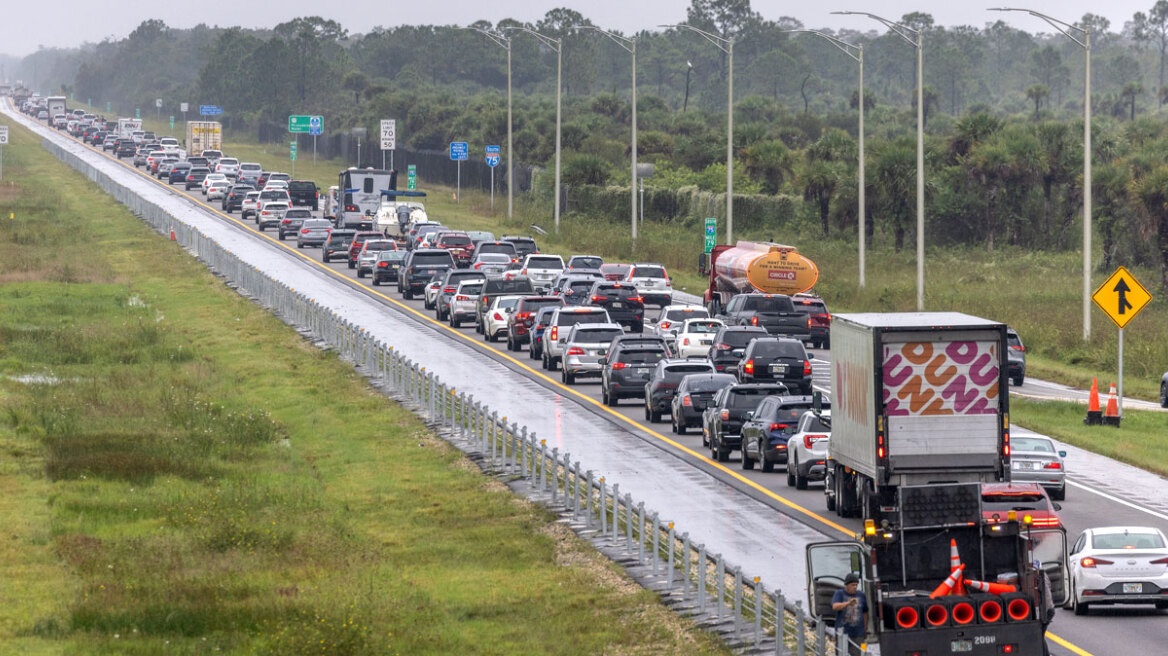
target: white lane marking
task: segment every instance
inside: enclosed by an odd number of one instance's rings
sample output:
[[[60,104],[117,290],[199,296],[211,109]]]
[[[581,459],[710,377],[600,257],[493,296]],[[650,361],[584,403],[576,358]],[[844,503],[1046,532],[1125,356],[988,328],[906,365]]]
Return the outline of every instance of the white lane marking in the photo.
[[[1151,515],[1163,520],[1168,521],[1168,514],[1155,511],[1101,491],[1087,485],[1073,481],[1068,479],[1066,483],[1114,502]]]

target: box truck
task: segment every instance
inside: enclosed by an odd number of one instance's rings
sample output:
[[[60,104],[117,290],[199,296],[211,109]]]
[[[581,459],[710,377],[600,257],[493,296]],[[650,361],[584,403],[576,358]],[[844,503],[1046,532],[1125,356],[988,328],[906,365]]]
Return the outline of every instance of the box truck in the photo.
[[[214,150],[218,151],[222,149],[222,125],[216,121],[188,121],[186,132],[186,152],[196,155],[200,155],[206,150]]]

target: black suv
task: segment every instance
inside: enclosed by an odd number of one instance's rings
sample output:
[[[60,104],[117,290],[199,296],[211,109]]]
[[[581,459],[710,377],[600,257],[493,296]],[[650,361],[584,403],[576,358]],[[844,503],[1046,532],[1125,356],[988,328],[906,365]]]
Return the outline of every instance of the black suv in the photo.
[[[693,374],[683,377],[676,390],[671,405],[672,430],[675,434],[684,435],[689,427],[701,426],[704,410],[712,403],[714,395],[721,389],[736,382],[735,377],[729,374],[715,373],[711,374]]]
[[[796,310],[807,314],[810,333],[810,341],[815,348],[830,348],[830,332],[831,316],[823,300],[814,294],[800,293],[790,296]]]
[[[662,414],[671,412],[672,401],[676,390],[681,380],[688,375],[692,374],[707,373],[711,374],[715,373],[713,367],[708,361],[670,360],[662,360],[656,367],[644,389],[645,405],[645,420],[653,423],[661,421]]]
[[[252,185],[244,184],[234,184],[229,189],[222,201],[222,210],[228,213],[241,209],[243,200],[248,192],[255,191],[255,189]]]
[[[1007,342],[1008,374],[1014,387],[1020,386],[1024,383],[1026,368],[1026,362],[1025,347],[1017,332],[1013,329],[1007,327]]]
[[[737,366],[737,377],[742,382],[781,382],[794,392],[810,395],[812,384],[812,369],[808,355],[802,341],[788,338],[768,338],[756,338],[749,343]]]
[[[628,328],[635,333],[641,333],[644,329],[644,301],[635,287],[622,283],[602,281],[595,281],[587,294],[588,298],[587,304],[606,309],[612,321]]]
[[[626,348],[618,348],[615,352],[609,351],[605,357],[601,359],[602,394],[603,404],[610,406],[616,406],[621,398],[626,398],[643,396],[645,387],[658,362],[668,357],[668,352],[651,344],[647,344]]]
[[[766,338],[770,336],[765,328],[753,326],[723,326],[715,335],[709,353],[708,358],[719,372],[734,373],[741,358],[751,340],[759,338]]]
[[[737,383],[722,389],[716,394],[712,403],[703,413],[703,445],[709,446],[712,459],[721,462],[726,462],[731,451],[740,449],[742,440],[741,430],[747,413],[754,411],[767,396],[786,394],[787,388],[781,384],[752,384]]]
[[[741,432],[742,468],[748,470],[753,468],[755,463],[759,463],[763,472],[772,472],[776,463],[788,463],[788,442],[791,435],[797,432],[802,415],[813,407],[813,397],[802,395],[783,395],[765,398],[742,425]],[[830,404],[822,401],[821,407],[829,410]]]
[[[116,143],[115,150],[115,154],[117,158],[133,157],[136,151],[136,146],[132,139],[121,139]]]
[[[517,252],[517,258],[521,260],[528,255],[539,253],[538,247],[534,239],[529,236],[525,237],[521,236],[502,236],[499,241],[512,243],[515,247]]]
[[[292,206],[310,206],[314,211],[319,209],[319,192],[315,182],[306,180],[289,181],[288,190]]]
[[[340,256],[347,259],[349,248],[357,231],[350,229],[335,229],[330,232],[328,237],[321,247],[322,251],[322,261],[327,263],[331,261],[334,256]]]
[[[455,264],[449,251],[441,249],[417,249],[409,252],[398,274],[398,290],[402,295],[404,299],[412,299],[414,294],[421,293],[425,287],[434,277],[454,268]]]

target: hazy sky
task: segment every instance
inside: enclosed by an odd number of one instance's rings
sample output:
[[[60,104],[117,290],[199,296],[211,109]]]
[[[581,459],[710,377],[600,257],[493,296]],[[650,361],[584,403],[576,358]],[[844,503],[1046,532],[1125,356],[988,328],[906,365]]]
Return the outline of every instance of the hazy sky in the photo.
[[[578,11],[598,25],[627,32],[685,20],[689,0],[548,0],[544,2],[512,0],[407,0],[386,1],[258,0],[240,4],[212,1],[180,2],[129,0],[101,4],[88,0],[56,0],[49,5],[15,0],[6,5],[0,25],[0,53],[23,56],[43,47],[73,47],[87,41],[98,42],[107,37],[122,39],[144,19],[157,18],[174,27],[189,27],[202,23],[224,26],[269,27],[297,16],[318,15],[337,20],[351,32],[368,32],[372,27],[420,24],[467,24],[483,18],[492,22],[507,18],[533,22],[554,7],[568,7]],[[830,15],[833,10],[867,11],[894,20],[911,11],[930,12],[940,25],[981,25],[1000,17],[1029,32],[1050,31],[1044,22],[1023,14],[1004,14],[986,11],[987,6],[1001,6],[995,2],[928,2],[924,0],[833,0],[812,3],[753,0],[752,7],[768,19],[792,15],[809,27],[871,29],[880,25],[868,18]],[[1135,12],[1149,10],[1155,0],[1114,0],[1110,2],[1090,2],[1086,0],[1005,0],[1073,23],[1088,11],[1110,19],[1112,31],[1119,31]]]

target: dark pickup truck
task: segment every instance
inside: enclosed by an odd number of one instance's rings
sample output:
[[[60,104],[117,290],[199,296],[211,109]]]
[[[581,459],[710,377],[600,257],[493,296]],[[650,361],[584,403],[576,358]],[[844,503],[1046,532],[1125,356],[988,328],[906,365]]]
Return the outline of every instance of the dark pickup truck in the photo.
[[[789,337],[806,341],[811,339],[808,315],[796,309],[790,297],[782,294],[740,294],[733,297],[721,313],[715,317],[722,320],[728,325],[756,326],[763,328],[772,336]]]

